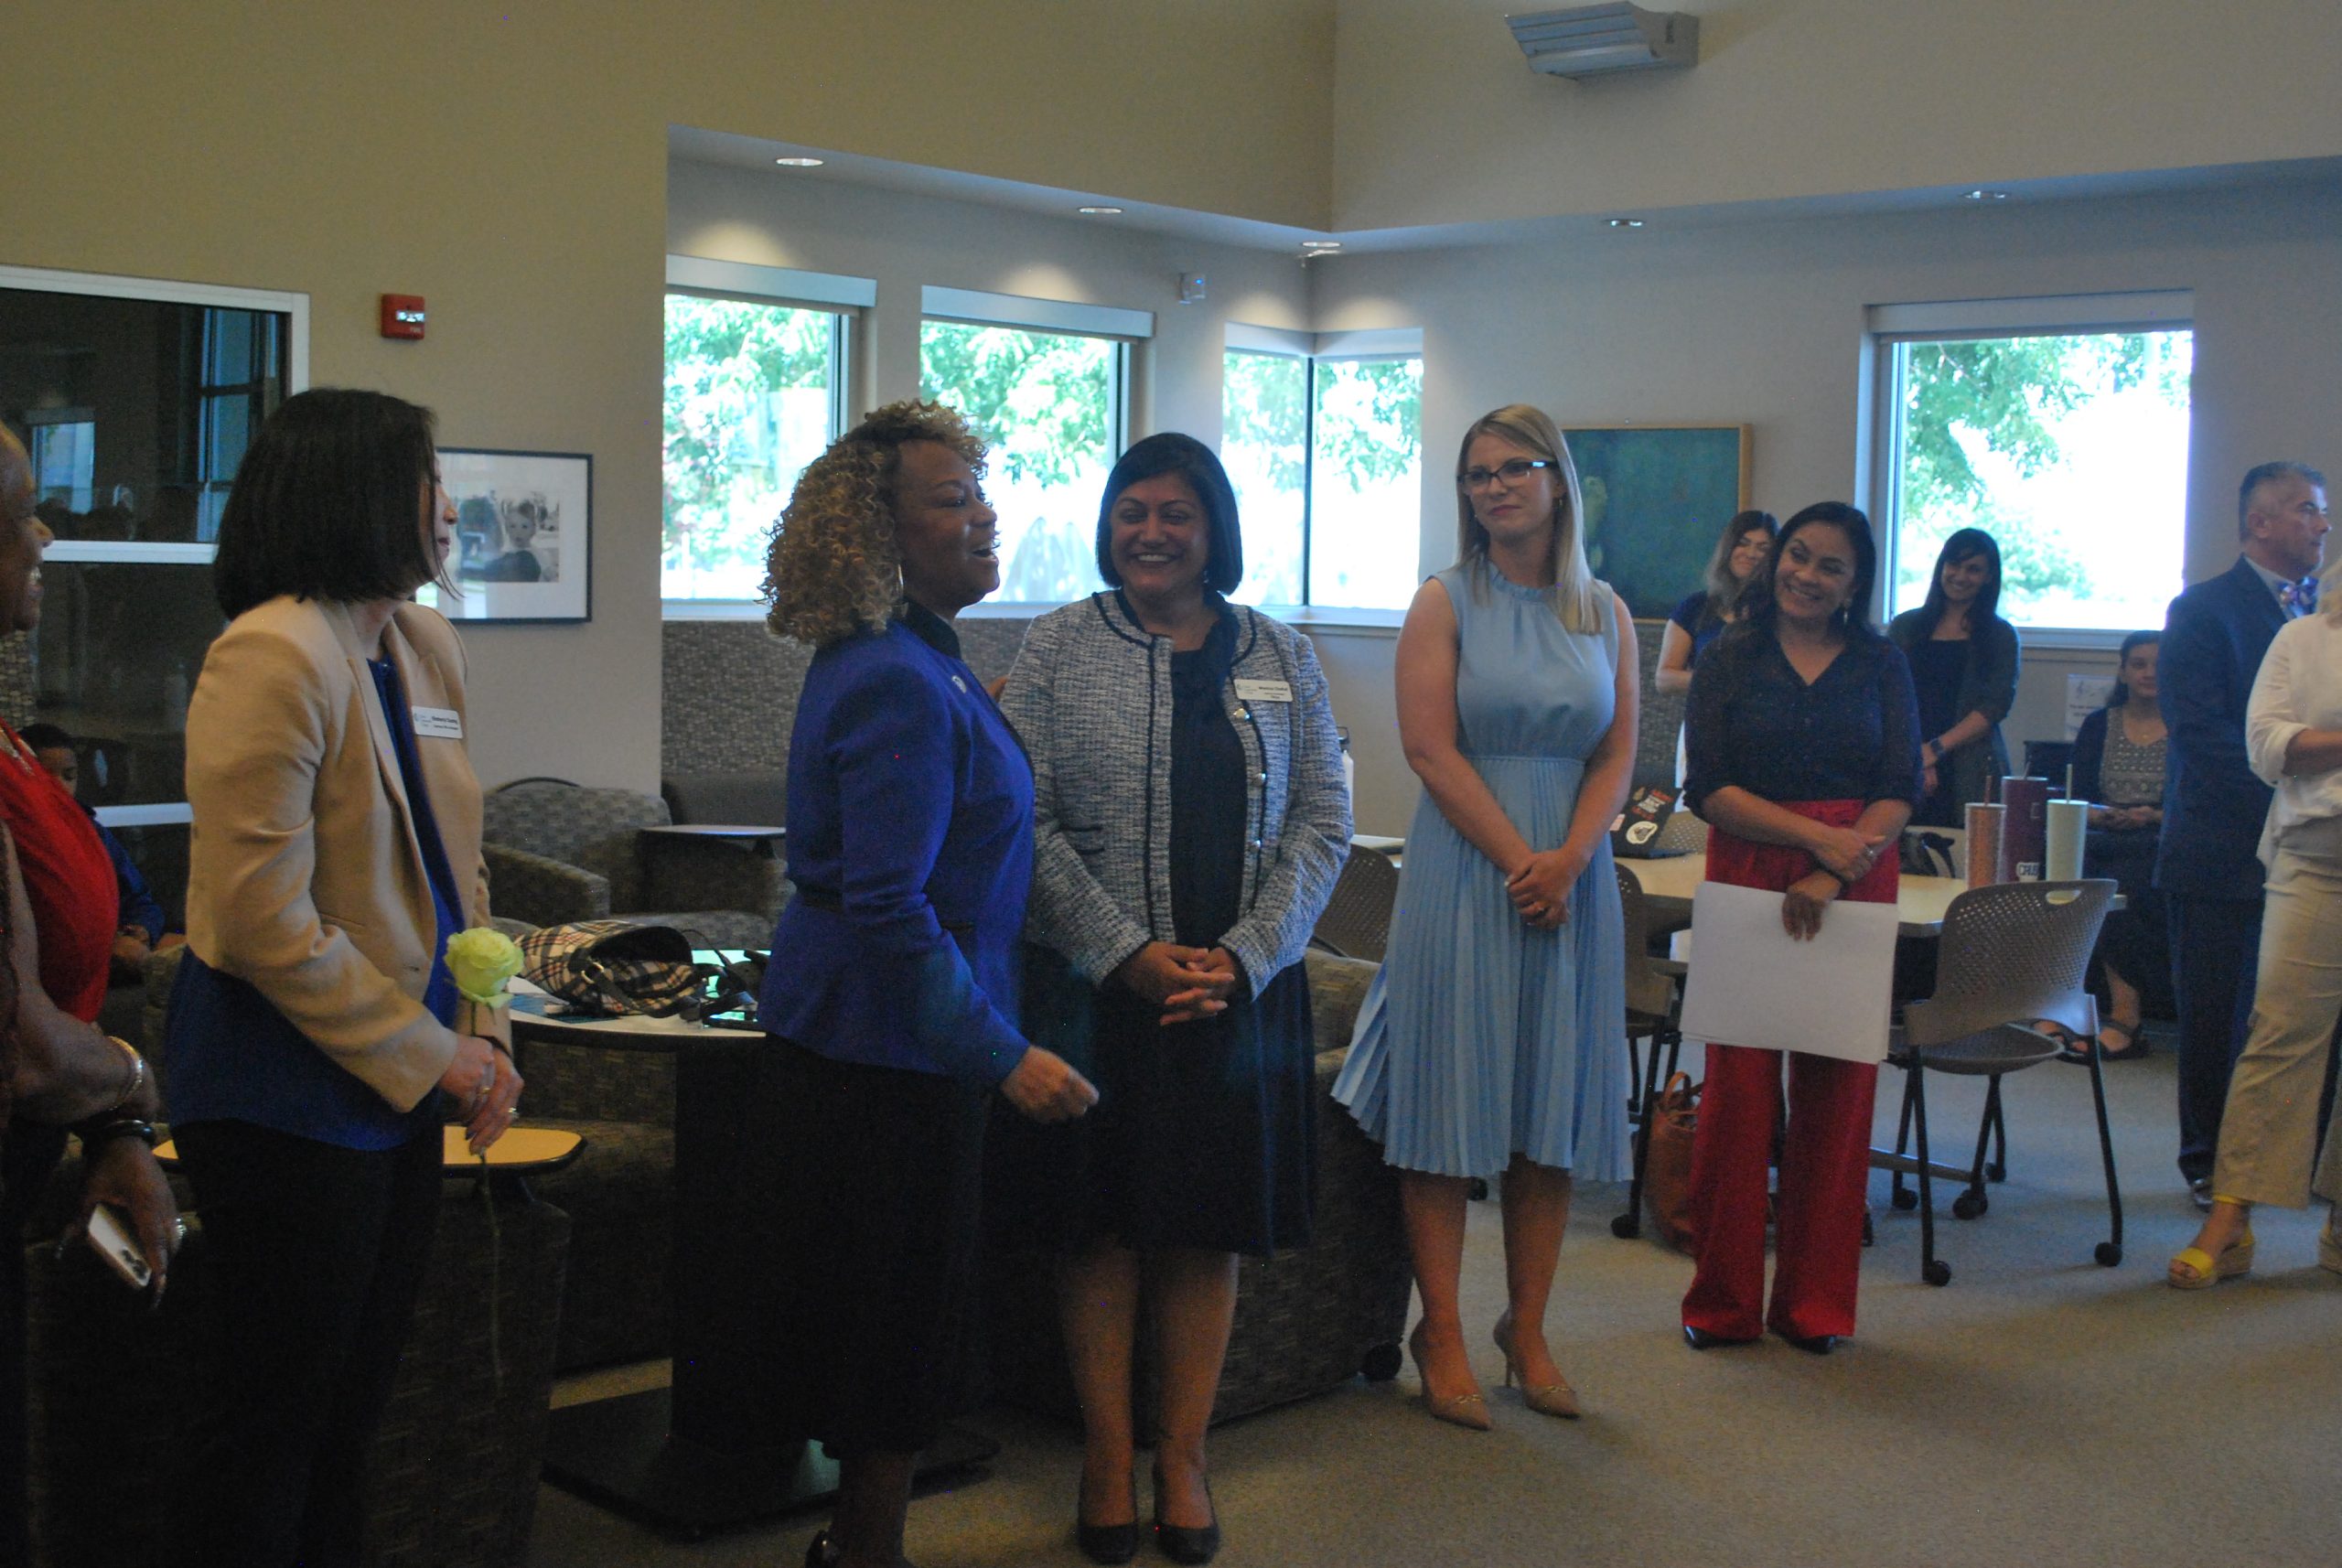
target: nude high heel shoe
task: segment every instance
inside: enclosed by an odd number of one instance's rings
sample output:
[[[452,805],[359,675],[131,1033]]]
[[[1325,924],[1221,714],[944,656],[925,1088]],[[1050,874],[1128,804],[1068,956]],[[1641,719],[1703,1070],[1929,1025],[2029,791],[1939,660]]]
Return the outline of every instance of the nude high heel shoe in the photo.
[[[1542,1414],[1566,1419],[1577,1419],[1582,1414],[1574,1391],[1565,1380],[1544,1384],[1531,1384],[1520,1372],[1511,1344],[1512,1317],[1509,1309],[1498,1321],[1494,1330],[1495,1343],[1505,1359],[1505,1386],[1509,1387],[1518,1382],[1526,1406]]]
[[[1488,1431],[1493,1424],[1484,1395],[1477,1389],[1468,1393],[1443,1397],[1434,1394],[1424,1366],[1422,1348],[1423,1326],[1419,1324],[1408,1338],[1409,1351],[1423,1384],[1423,1399],[1426,1409],[1436,1419],[1477,1431]]]

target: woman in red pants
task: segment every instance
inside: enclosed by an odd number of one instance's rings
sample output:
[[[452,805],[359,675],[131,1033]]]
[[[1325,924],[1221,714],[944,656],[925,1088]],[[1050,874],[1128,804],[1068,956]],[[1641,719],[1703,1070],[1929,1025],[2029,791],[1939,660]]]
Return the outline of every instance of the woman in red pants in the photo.
[[[1867,517],[1848,504],[1823,501],[1800,511],[1780,531],[1764,580],[1769,588],[1695,669],[1687,719],[1688,798],[1711,826],[1707,875],[1714,881],[1783,892],[1783,922],[1794,938],[1811,938],[1833,899],[1894,903],[1897,895],[1896,843],[1919,789],[1918,723],[1906,658],[1867,621],[1877,556]],[[1698,1230],[1698,1266],[1681,1311],[1686,1338],[1694,1348],[1753,1342],[1767,1326],[1801,1349],[1826,1355],[1853,1326],[1875,1065],[1789,1053],[1784,1125],[1782,1052],[1712,1043],[1693,1156],[1692,1201]],[[1767,1172],[1778,1129],[1781,1135],[1774,1286],[1767,1311],[1764,1275]]]

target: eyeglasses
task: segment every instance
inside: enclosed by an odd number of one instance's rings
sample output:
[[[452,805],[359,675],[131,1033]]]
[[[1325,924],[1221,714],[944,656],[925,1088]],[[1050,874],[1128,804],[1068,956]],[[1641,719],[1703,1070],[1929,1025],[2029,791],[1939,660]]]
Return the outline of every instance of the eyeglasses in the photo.
[[[1552,460],[1534,459],[1512,459],[1494,468],[1473,467],[1457,473],[1458,485],[1466,491],[1484,490],[1499,477],[1509,486],[1519,486],[1535,470],[1554,468],[1556,465]]]

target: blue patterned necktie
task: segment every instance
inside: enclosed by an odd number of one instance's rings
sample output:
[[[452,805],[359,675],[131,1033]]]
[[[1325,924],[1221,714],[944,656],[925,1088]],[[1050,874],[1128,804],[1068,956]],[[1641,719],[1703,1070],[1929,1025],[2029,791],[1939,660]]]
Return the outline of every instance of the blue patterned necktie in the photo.
[[[2291,618],[2310,614],[2316,609],[2317,582],[2315,577],[2308,577],[2297,582],[2289,582],[2280,585],[2279,599]]]

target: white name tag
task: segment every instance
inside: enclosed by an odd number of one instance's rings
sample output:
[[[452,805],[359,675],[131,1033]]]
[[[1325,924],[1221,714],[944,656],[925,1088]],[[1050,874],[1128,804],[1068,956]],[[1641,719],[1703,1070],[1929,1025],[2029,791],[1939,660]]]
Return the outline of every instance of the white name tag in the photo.
[[[415,734],[421,737],[429,738],[463,739],[463,731],[460,714],[455,710],[414,705],[412,710]]]
[[[1233,682],[1234,693],[1241,701],[1289,703],[1294,699],[1289,682],[1278,680],[1239,679]]]

